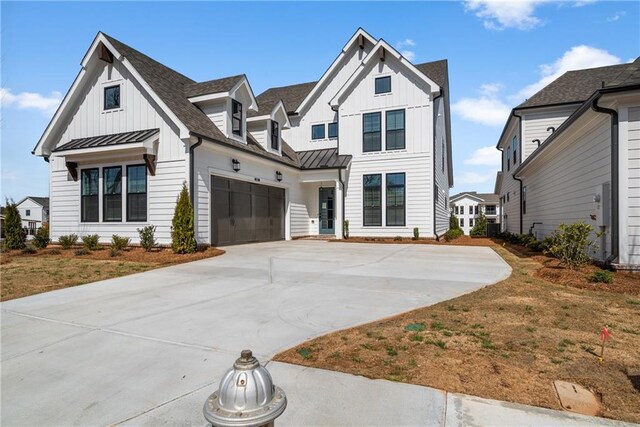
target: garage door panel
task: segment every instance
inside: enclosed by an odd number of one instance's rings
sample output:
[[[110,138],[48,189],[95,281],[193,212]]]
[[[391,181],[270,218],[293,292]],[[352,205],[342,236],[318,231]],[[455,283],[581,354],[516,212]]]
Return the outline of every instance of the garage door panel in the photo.
[[[243,243],[250,242],[254,240],[252,211],[251,206],[251,194],[249,193],[231,192],[232,208],[231,210],[232,218],[231,222],[234,226],[234,237],[235,243]]]
[[[255,241],[265,241],[271,239],[270,228],[269,205],[269,198],[265,195],[254,194],[253,203],[253,211],[255,223]]]
[[[229,244],[233,242],[230,213],[230,191],[218,190],[220,191],[213,191],[212,198],[212,223],[213,241],[217,242],[218,245]]]

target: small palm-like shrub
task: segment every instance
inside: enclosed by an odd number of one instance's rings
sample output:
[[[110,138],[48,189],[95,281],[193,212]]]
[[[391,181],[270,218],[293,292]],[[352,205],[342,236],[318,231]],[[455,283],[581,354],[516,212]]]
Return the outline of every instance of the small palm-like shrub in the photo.
[[[125,249],[129,246],[130,242],[131,239],[126,237],[122,237],[115,234],[113,236],[112,234],[112,239],[110,247],[112,249],[119,252]]]
[[[139,234],[140,240],[140,244],[144,249],[144,250],[148,252],[152,250],[156,245],[156,241],[154,236],[156,228],[155,226],[149,225],[137,230]]]
[[[591,226],[581,221],[570,225],[560,224],[552,236],[552,243],[547,251],[551,255],[559,259],[563,264],[572,269],[576,269],[588,263],[591,259],[588,252],[594,252],[598,245],[589,239],[590,234],[593,230]]]
[[[71,234],[69,235],[64,235],[59,237],[58,242],[64,250],[65,249],[69,249],[73,247],[77,242],[79,237],[75,234]]]
[[[613,282],[613,273],[607,270],[599,270],[595,272],[589,277],[589,281],[593,283],[604,283],[609,284]]]
[[[98,234],[94,234],[92,235],[87,235],[82,237],[83,246],[87,249],[90,250],[97,250],[100,248],[99,243],[99,238]]]

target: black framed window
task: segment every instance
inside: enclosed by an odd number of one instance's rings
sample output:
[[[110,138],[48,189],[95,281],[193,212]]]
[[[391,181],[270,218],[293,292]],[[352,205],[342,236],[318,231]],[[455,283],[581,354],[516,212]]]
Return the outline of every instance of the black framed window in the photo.
[[[517,162],[517,147],[518,145],[517,136],[514,136],[512,141],[513,153],[513,164],[515,165]]]
[[[464,227],[464,218],[461,218],[460,217],[459,222],[460,227]]]
[[[455,214],[458,215],[459,213],[459,206],[455,205]]]
[[[386,150],[405,149],[405,110],[386,111]]]
[[[383,77],[380,77],[375,79],[375,94],[379,94],[392,92],[391,91],[391,76],[387,76]]]
[[[104,87],[104,110],[108,110],[113,109],[120,108],[120,85],[113,85],[115,86]]]
[[[381,112],[375,112],[373,113],[369,113],[363,114],[363,152],[380,151],[381,149]]]
[[[30,216],[30,209],[26,209],[25,214],[25,216]]]
[[[381,182],[382,176],[381,174],[363,175],[363,226],[382,226],[382,209],[381,205],[382,199]]]
[[[81,222],[99,222],[99,172],[98,168],[93,168],[91,169],[85,169],[81,170]]]
[[[405,226],[405,173],[386,174],[386,226]]]
[[[474,222],[472,217],[470,220],[469,218],[469,227],[473,227]]]
[[[103,168],[103,222],[118,222],[122,221],[122,169],[121,165],[116,167],[107,167]]]
[[[242,136],[242,113],[243,115],[242,108],[243,108],[241,103],[235,100],[232,100],[232,133],[239,136]]]
[[[510,170],[511,152],[511,148],[510,145],[507,149],[507,168],[508,172]]]
[[[338,136],[338,122],[328,123],[328,138],[332,139],[333,138],[337,138]]]
[[[522,192],[522,211],[523,215],[526,214],[526,210],[527,188],[528,187],[524,186]]]
[[[464,206],[460,206],[460,214],[463,215],[464,215],[464,210],[465,212]]]
[[[127,167],[127,221],[137,222],[136,221],[142,222],[147,221],[147,170],[146,165],[131,165]]]
[[[271,148],[275,150],[279,150],[279,124],[277,121],[273,120],[272,122],[271,120]]]
[[[325,137],[325,125],[323,124],[319,124],[317,125],[312,125],[312,139],[315,140],[320,139],[324,139]]]

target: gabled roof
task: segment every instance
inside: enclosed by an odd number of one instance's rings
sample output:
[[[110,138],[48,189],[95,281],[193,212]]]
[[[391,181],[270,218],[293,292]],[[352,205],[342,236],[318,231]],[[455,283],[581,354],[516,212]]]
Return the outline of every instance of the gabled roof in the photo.
[[[231,91],[238,82],[245,78],[245,75],[235,75],[237,76],[226,77],[199,83],[194,83],[185,85],[184,92],[185,96],[188,98],[209,94],[213,94]]]
[[[501,190],[503,175],[502,171],[498,171],[496,175],[496,181],[494,187],[494,193],[496,194],[500,194],[501,192]]]
[[[450,202],[466,197],[468,197],[477,200],[478,202],[482,202],[483,200],[478,194],[477,192],[461,192],[449,198]]]
[[[448,61],[446,59],[440,60],[414,65],[415,67],[432,80],[441,87],[445,88],[444,87],[448,85]]]
[[[627,80],[632,80],[640,65],[640,58],[637,58],[633,63],[601,67],[571,71],[567,72],[539,91],[530,98],[516,107],[517,109],[553,105],[575,103],[582,103],[592,95],[595,91],[604,87],[621,85]],[[635,78],[640,78],[637,74]]]
[[[19,202],[15,205],[19,205],[21,204],[28,199],[32,200],[33,201],[41,206],[48,211],[49,207],[49,198],[47,197],[40,197],[28,196],[24,198]]]
[[[159,134],[160,130],[158,128],[147,130],[128,132],[91,137],[74,139],[53,150],[55,152],[80,149],[92,148],[142,142],[144,142]]]
[[[268,89],[256,97],[259,112],[250,112],[249,117],[269,114],[280,100],[282,100],[289,115],[295,114],[295,113],[303,99],[307,96],[317,83],[317,82],[304,83],[281,87],[272,88]]]

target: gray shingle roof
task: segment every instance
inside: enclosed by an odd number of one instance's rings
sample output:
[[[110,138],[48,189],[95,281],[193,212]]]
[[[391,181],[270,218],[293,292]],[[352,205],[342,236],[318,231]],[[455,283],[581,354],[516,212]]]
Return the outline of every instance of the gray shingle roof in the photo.
[[[352,157],[351,155],[338,155],[338,151],[336,147],[329,149],[325,149],[302,151],[297,153],[299,157],[301,165],[301,169],[313,169],[336,168],[346,168]]]
[[[466,192],[462,192],[450,197],[450,201],[456,199],[462,196],[469,195],[483,200],[483,203],[499,203],[499,197],[497,194],[489,193],[478,193],[474,191],[468,191]]]
[[[184,92],[186,97],[190,98],[202,95],[212,94],[230,91],[237,83],[245,77],[243,74],[234,76],[217,79],[204,82],[185,85]]]
[[[44,209],[48,210],[49,208],[49,198],[47,197],[33,197],[29,196],[28,198],[29,198],[42,206],[43,206]]]
[[[530,98],[516,107],[516,109],[570,103],[580,103],[586,101],[596,90],[606,87],[637,83],[640,76],[638,69],[640,65],[640,57],[634,63],[601,67],[567,72],[539,91]]]
[[[74,139],[61,146],[56,148],[53,152],[90,148],[127,144],[131,143],[142,142],[159,133],[159,129],[153,129],[121,133]]]
[[[317,82],[310,82],[306,83],[298,84],[293,85],[267,89],[255,98],[258,104],[259,112],[249,112],[249,117],[264,115],[270,113],[279,101],[282,100],[288,113],[291,114],[295,112],[298,107],[315,86]]]
[[[446,59],[425,63],[415,65],[415,67],[431,79],[437,84],[442,87],[446,87],[448,84],[448,61]]]

